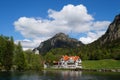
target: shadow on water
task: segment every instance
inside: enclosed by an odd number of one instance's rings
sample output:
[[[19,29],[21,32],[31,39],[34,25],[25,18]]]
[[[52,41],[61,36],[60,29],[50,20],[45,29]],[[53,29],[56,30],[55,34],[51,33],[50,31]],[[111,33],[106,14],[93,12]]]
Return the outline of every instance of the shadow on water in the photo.
[[[54,70],[50,71],[45,71],[37,72],[33,71],[21,72],[0,72],[0,80],[119,80],[120,78],[120,73],[102,72],[90,72],[74,71],[67,71]]]

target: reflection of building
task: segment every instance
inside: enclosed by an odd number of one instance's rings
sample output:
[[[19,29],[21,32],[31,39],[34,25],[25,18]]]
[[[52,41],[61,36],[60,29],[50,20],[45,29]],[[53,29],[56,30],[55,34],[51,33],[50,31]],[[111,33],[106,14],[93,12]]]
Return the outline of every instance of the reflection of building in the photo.
[[[82,71],[72,71],[68,70],[66,71],[61,71],[60,74],[61,72],[61,77],[66,78],[64,77],[68,78],[65,80],[71,80],[69,79],[74,80],[78,80],[78,76],[80,79],[81,74],[82,76]]]
[[[82,64],[82,62],[79,56],[70,56],[64,55],[66,56],[62,56],[62,57],[58,63],[58,67],[61,68],[82,68],[81,62]]]

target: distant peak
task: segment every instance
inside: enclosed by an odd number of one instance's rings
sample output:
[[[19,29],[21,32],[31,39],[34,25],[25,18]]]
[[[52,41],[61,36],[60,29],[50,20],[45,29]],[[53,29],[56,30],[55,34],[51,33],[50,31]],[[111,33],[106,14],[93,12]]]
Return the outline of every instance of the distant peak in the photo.
[[[115,20],[120,20],[120,14],[118,14],[117,16],[116,14]]]
[[[69,36],[64,33],[60,32],[61,33],[58,33],[54,36],[57,37],[67,37]]]

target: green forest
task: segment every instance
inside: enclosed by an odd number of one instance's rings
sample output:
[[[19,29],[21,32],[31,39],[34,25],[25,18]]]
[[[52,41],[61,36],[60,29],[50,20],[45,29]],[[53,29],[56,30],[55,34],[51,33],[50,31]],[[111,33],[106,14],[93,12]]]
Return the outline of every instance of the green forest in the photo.
[[[94,42],[90,44],[84,45],[77,48],[66,48],[68,47],[64,48],[55,48],[50,50],[49,52],[45,53],[44,54],[45,59],[44,57],[44,59],[48,62],[58,61],[62,55],[66,55],[73,56],[71,55],[75,56],[73,55],[81,56],[79,57],[83,60],[96,60],[111,59],[120,60],[120,41],[119,41],[120,39],[118,39],[111,42],[108,42],[102,45],[101,46],[99,42]]]
[[[0,38],[0,70],[6,70],[4,71],[15,70],[21,71],[26,70],[41,70],[43,67],[43,62],[46,62],[52,65],[53,63],[53,61],[59,61],[60,57],[64,55],[75,56],[75,55],[80,56],[80,57],[83,61],[86,60],[96,60],[111,59],[120,60],[120,42],[116,40],[116,41],[104,44],[105,45],[99,45],[96,42],[91,44],[81,46],[77,48],[56,48],[52,49],[48,52],[42,55],[35,54],[32,50],[29,50],[23,51],[22,47],[20,42],[17,44],[14,43],[14,41],[13,37],[9,37],[1,35]]]
[[[13,70],[17,70],[21,71],[26,70],[40,70],[42,66],[42,57],[39,55],[33,53],[32,50],[29,50],[23,51],[22,48],[20,41],[18,44],[14,44],[14,40],[13,37],[8,37],[1,35],[0,38],[0,70],[6,71]]]

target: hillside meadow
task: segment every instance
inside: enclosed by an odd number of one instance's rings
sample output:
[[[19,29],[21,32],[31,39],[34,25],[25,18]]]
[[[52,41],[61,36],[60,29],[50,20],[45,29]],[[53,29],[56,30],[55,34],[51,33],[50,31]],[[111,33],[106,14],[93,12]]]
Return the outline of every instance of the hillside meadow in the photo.
[[[82,62],[83,69],[120,69],[120,60],[106,59],[102,60],[86,60]]]

